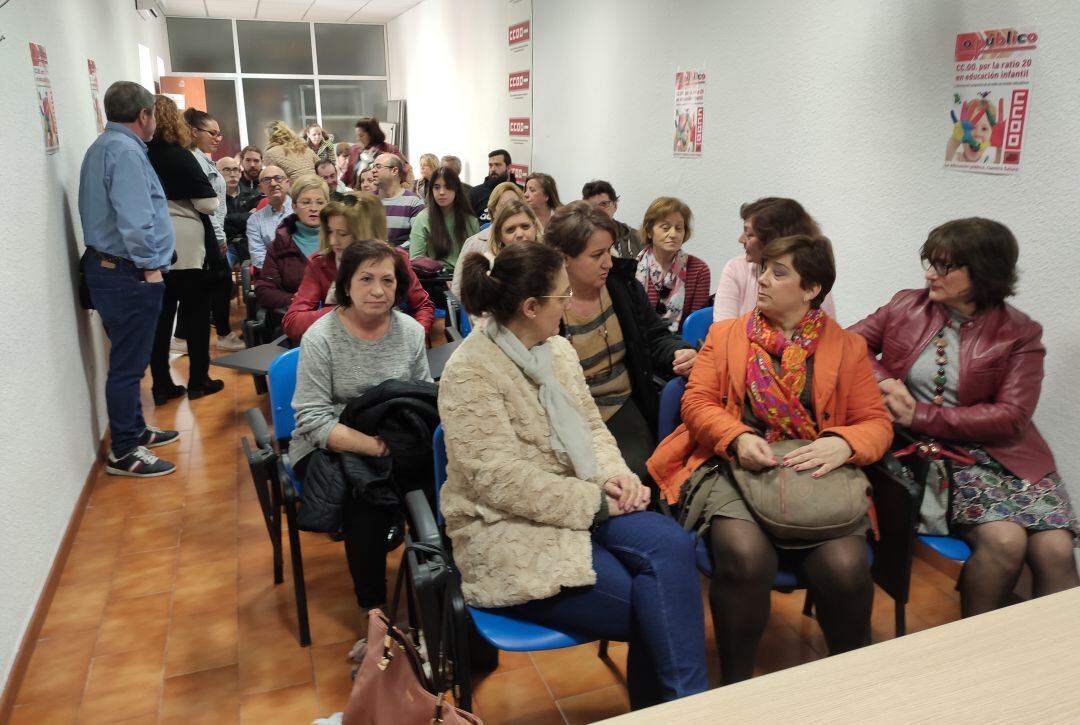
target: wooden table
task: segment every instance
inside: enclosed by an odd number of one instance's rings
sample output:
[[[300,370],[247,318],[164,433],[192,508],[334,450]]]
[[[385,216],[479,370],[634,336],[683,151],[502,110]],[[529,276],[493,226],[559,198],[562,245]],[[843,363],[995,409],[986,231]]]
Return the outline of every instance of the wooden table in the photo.
[[[871,646],[609,720],[620,725],[667,723],[782,723],[786,725],[813,723],[979,723],[1080,723],[1080,587]]]

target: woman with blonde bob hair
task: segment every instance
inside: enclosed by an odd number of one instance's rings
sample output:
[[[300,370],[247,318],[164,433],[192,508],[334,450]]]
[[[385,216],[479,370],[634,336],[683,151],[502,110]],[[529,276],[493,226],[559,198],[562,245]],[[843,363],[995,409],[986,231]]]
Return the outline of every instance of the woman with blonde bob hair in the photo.
[[[290,189],[294,212],[282,220],[276,231],[275,239],[268,248],[260,276],[255,285],[256,298],[260,306],[273,310],[282,310],[289,307],[303,277],[310,257],[318,251],[320,213],[329,201],[329,192],[326,182],[314,174],[299,177]]]
[[[512,200],[524,201],[524,193],[516,183],[508,181],[496,185],[488,197],[488,208],[493,216],[497,216],[500,206]],[[492,232],[496,225],[491,224],[465,240],[460,256],[462,260],[467,253],[476,252],[483,253],[488,250]],[[451,286],[452,293],[460,298],[461,274],[456,267]]]
[[[468,240],[459,258],[464,259],[467,254],[480,253],[492,262],[500,251],[511,244],[524,241],[533,242],[540,241],[540,223],[534,211],[522,199],[510,198],[498,203],[493,224],[485,231],[494,230],[486,240],[475,235]],[[459,296],[462,273],[456,268],[450,291]]]
[[[284,121],[278,120],[269,125],[267,146],[264,156],[264,167],[278,166],[285,172],[291,183],[295,183],[300,176],[314,174],[314,169],[319,157],[306,140],[293,132]]]
[[[637,258],[636,278],[643,286],[651,303],[672,332],[680,332],[684,320],[690,313],[708,306],[711,278],[709,267],[704,261],[683,251],[682,247],[692,236],[692,212],[685,203],[675,197],[660,197],[652,202],[646,212],[641,228],[641,236],[644,247]]]
[[[419,165],[421,178],[416,179],[414,186],[415,193],[422,199],[426,199],[429,182],[431,176],[440,165],[438,157],[430,153],[426,153],[420,156]]]
[[[310,258],[302,279],[282,323],[285,332],[293,341],[299,341],[308,328],[324,315],[335,308],[337,302],[334,285],[338,270],[338,264],[346,248],[358,240],[373,239],[385,241],[388,233],[385,210],[380,200],[374,195],[362,192],[350,192],[337,201],[333,201],[323,207],[319,215],[319,250]],[[411,265],[407,265],[410,284],[404,298],[406,311],[428,331],[434,318],[434,306],[413,272]]]

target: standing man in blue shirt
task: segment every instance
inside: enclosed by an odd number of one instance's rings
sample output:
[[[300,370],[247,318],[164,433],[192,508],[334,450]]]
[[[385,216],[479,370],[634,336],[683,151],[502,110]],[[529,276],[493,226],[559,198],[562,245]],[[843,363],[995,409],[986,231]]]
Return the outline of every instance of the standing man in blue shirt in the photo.
[[[80,262],[94,308],[98,311],[111,344],[105,393],[112,445],[105,468],[109,474],[151,478],[172,473],[177,466],[156,456],[147,449],[176,441],[180,433],[145,425],[140,398],[140,381],[148,364],[164,291],[163,275],[173,258],[175,239],[162,186],[147,157],[146,143],[155,132],[154,96],[139,84],[120,80],[109,87],[104,96],[104,108],[108,122],[105,130],[87,150],[80,173],[79,208],[86,250]]]

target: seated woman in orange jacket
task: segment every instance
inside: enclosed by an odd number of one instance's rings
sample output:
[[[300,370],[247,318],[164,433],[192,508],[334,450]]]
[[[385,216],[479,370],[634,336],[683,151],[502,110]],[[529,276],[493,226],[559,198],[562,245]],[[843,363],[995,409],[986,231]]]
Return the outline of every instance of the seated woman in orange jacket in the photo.
[[[865,340],[842,329],[819,308],[835,281],[835,268],[830,242],[824,237],[800,235],[774,240],[763,254],[757,309],[745,315],[713,324],[690,378],[682,403],[683,424],[656,449],[647,466],[669,501],[674,503],[693,472],[711,460],[724,459],[752,471],[783,465],[819,476],[845,464],[869,465],[885,454],[892,440],[892,428],[867,358]],[[703,475],[688,510],[701,505],[702,517],[691,524],[708,537],[714,567],[710,597],[724,685],[752,676],[757,646],[769,618],[770,592],[779,564],[800,569],[813,595],[830,654],[853,649],[869,643],[873,587],[864,540],[870,521],[865,517],[845,535],[823,541],[789,541],[772,538],[757,523],[734,483],[724,475]],[[782,439],[805,439],[813,441],[777,460],[768,444]]]

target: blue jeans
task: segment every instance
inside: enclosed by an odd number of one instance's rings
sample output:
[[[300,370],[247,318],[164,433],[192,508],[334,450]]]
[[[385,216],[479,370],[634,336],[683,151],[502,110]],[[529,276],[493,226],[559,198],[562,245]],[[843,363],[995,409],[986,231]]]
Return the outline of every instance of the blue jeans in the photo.
[[[629,642],[627,679],[631,708],[638,709],[705,691],[708,685],[705,651],[703,608],[692,540],[674,520],[653,512],[639,512],[611,518],[592,535],[593,567],[598,577],[595,586],[567,588],[555,596],[497,610],[544,626],[603,639]]]
[[[129,264],[119,263],[112,269],[102,266],[102,261],[89,252],[84,255],[81,263],[92,301],[101,318],[110,343],[109,366],[105,390],[107,411],[111,433],[111,451],[118,459],[135,449],[145,428],[140,397],[140,381],[148,364],[164,290],[164,283],[148,283],[143,280],[143,271]]]

